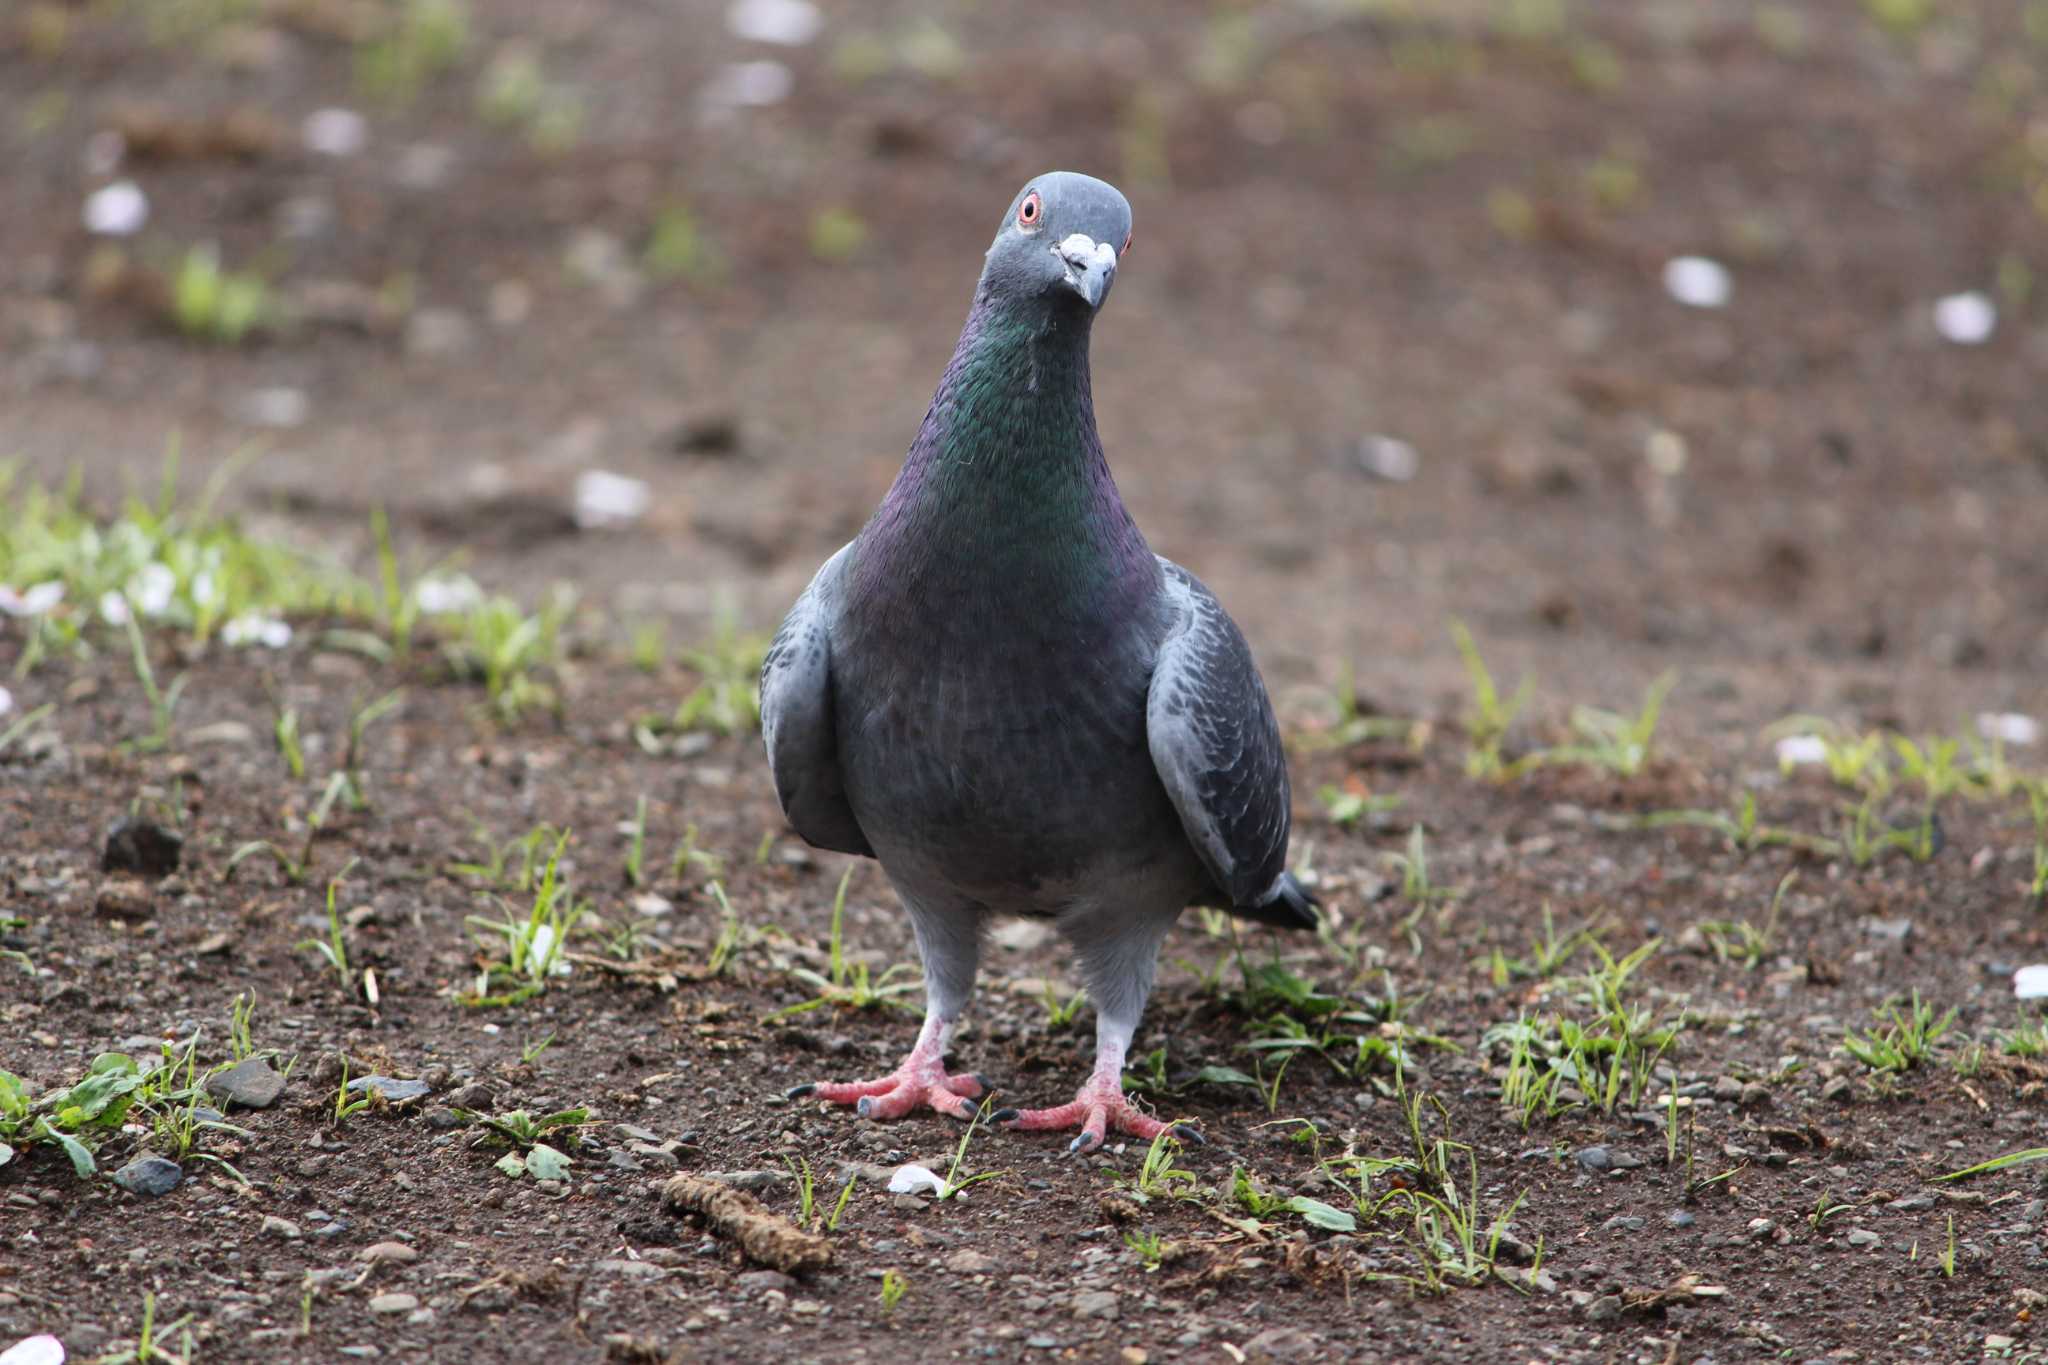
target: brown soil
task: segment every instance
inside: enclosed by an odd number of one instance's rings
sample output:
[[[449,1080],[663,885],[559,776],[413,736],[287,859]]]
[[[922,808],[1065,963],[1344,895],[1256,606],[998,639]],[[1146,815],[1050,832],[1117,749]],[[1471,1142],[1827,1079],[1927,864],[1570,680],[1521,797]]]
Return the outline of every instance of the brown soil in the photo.
[[[1770,823],[1834,832],[1840,797],[1815,779],[1780,779],[1759,730],[1790,711],[1951,733],[1981,710],[2048,715],[2048,320],[2040,301],[2044,50],[2013,5],[1957,2],[1900,36],[1848,1],[1802,5],[1803,52],[1767,42],[1788,6],[1585,3],[1557,34],[1510,36],[1475,2],[1335,22],[1283,7],[1186,21],[1179,7],[988,6],[943,13],[965,63],[955,77],[835,75],[834,46],[865,28],[893,40],[915,16],[833,7],[817,44],[768,51],[726,33],[723,5],[473,3],[471,55],[405,106],[365,103],[317,5],[260,7],[223,65],[217,31],[154,47],[120,8],[38,4],[0,14],[0,110],[10,169],[0,216],[0,449],[48,476],[79,465],[99,500],[155,472],[173,430],[194,472],[256,438],[269,449],[231,493],[255,525],[363,562],[369,509],[387,506],[412,563],[462,549],[480,581],[524,593],[569,580],[612,626],[662,618],[693,639],[722,599],[765,628],[885,487],[949,348],[996,204],[1047,165],[1108,173],[1135,201],[1138,245],[1097,334],[1095,393],[1119,481],[1155,547],[1200,571],[1242,620],[1292,720],[1349,665],[1376,706],[1438,722],[1420,755],[1380,744],[1300,757],[1297,833],[1362,961],[1298,939],[1246,942],[1330,989],[1428,991],[1409,1019],[1454,1042],[1410,1071],[1475,1160],[1483,1207],[1506,1208],[1552,1282],[1411,1293],[1398,1241],[1314,1232],[1287,1215],[1248,1233],[1226,1201],[1118,1201],[1139,1150],[1069,1160],[1055,1138],[977,1134],[967,1165],[1006,1172],[954,1202],[904,1205],[874,1180],[907,1159],[946,1169],[959,1130],[928,1116],[885,1127],[779,1095],[796,1082],[886,1069],[914,1027],[899,1010],[762,1017],[807,995],[788,969],[819,966],[841,859],[804,853],[781,826],[753,739],[653,758],[628,730],[690,685],[681,668],[638,674],[603,649],[566,667],[564,719],[494,726],[469,688],[310,650],[197,657],[169,753],[124,752],[148,711],[123,659],[57,663],[8,682],[23,710],[53,700],[62,745],[0,764],[0,899],[38,976],[0,963],[0,1066],[51,1087],[132,1035],[224,1042],[230,1001],[254,993],[257,1043],[299,1057],[282,1101],[208,1142],[248,1183],[203,1164],[155,1201],[81,1181],[48,1149],[0,1168],[0,1341],[55,1330],[86,1358],[134,1334],[145,1292],[193,1322],[203,1360],[464,1359],[1185,1359],[1954,1360],[2033,1346],[2048,1269],[2039,1165],[1949,1186],[1928,1177],[2041,1141],[2043,1077],[2025,1062],[1927,1066],[1879,1088],[1836,1047],[1882,1001],[1915,989],[1985,1041],[2014,1020],[2010,971],[2048,948],[2020,892],[2033,832],[2015,802],[1949,802],[1939,854],[1867,866],[1729,851],[1707,832],[1609,833],[1601,816],[1760,795]],[[1657,1114],[1511,1122],[1482,1034],[1551,998],[1474,960],[1526,953],[1547,909],[1561,926],[1601,921],[1613,951],[1666,940],[1635,978],[1651,1008],[1690,1019],[1672,1060],[1695,1112],[1694,1176],[1735,1172],[1689,1199]],[[659,862],[694,823],[747,930],[728,973],[702,973],[721,922],[698,876],[670,883],[628,969],[592,957],[534,1001],[492,1012],[456,1004],[477,965],[463,918],[489,908],[451,865],[543,822],[575,828],[579,883],[614,924],[632,920],[618,827],[644,793]],[[1268,1113],[1242,1090],[1204,1085],[1169,1103],[1211,1138],[1179,1163],[1227,1191],[1235,1165],[1271,1188],[1342,1202],[1284,1118],[1315,1122],[1323,1155],[1410,1150],[1392,1083],[1300,1060]],[[1542,680],[1518,745],[1551,737],[1573,702],[1626,707],[1675,667],[1661,765],[1629,782],[1557,770],[1498,786],[1466,777],[1451,615],[1468,620],[1500,677]],[[370,809],[322,835],[311,886],[227,857],[311,809],[265,741],[279,694],[334,753],[353,704],[404,682],[407,702],[369,741]],[[1085,1074],[1089,1016],[1050,1030],[1041,985],[1068,973],[1051,945],[997,948],[957,1054],[1033,1104],[1065,1097]],[[747,1173],[770,1213],[795,1213],[784,1157],[807,1159],[827,1205],[860,1173],[827,1267],[784,1286],[660,1201],[668,1171]],[[411,280],[412,320],[370,309],[231,348],[178,336],[151,273],[208,239],[303,304]],[[1250,1064],[1229,949],[1189,919],[1139,1039],[1175,1072]],[[577,146],[545,156],[475,113],[476,73],[508,39],[529,38],[586,110]],[[723,279],[594,286],[564,264],[580,229],[606,232],[633,260],[667,199],[686,198],[724,259]],[[448,1109],[473,1104],[596,1114],[565,1186],[508,1180]],[[78,227],[88,137],[124,118],[154,216],[116,273]],[[124,905],[98,870],[107,826],[133,809],[184,825],[185,867]],[[654,510],[623,531],[570,530],[565,490],[590,466],[648,479]],[[325,930],[319,883],[355,858],[341,897],[381,1004],[345,997],[304,940]],[[722,63],[768,56],[796,74],[789,102],[708,122],[695,97]],[[854,871],[846,936],[875,968],[910,958],[909,934],[875,868]],[[1386,859],[1419,820],[1449,901],[1406,931]],[[1699,921],[1760,918],[1794,866],[1778,941],[1754,971],[1705,951]],[[1663,294],[1662,262],[1689,252],[1732,265],[1732,305],[1691,311]],[[300,118],[337,103],[370,111],[369,149],[339,161],[296,150]],[[436,1092],[332,1122],[341,1056]],[[1999,328],[1976,348],[1935,336],[1932,301],[1968,288],[2000,297]],[[1404,801],[1390,822],[1331,826],[1313,793],[1351,780]],[[838,205],[867,224],[866,245],[834,264],[810,250],[813,215]],[[283,385],[306,395],[305,425],[265,432],[243,421],[251,392]],[[1421,452],[1412,482],[1374,482],[1356,453],[1377,432]],[[408,189],[399,168],[419,143],[447,149],[445,180]],[[1156,1231],[1182,1254],[1149,1273],[1124,1237]],[[395,1238],[419,1259],[368,1266],[357,1253]],[[280,223],[325,206],[326,230],[286,240]],[[1115,1317],[1076,1316],[1076,1294],[1114,1293]],[[635,1157],[620,1122],[673,1141]],[[882,1271],[909,1286],[885,1314]],[[22,641],[0,618],[0,667]]]

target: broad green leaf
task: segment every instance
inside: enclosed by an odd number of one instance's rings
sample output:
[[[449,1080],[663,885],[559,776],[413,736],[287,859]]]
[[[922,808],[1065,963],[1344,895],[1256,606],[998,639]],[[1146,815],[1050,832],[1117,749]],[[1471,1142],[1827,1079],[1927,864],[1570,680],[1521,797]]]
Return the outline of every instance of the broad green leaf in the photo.
[[[1258,1083],[1253,1077],[1234,1068],[1216,1065],[1209,1065],[1201,1068],[1190,1077],[1189,1085],[1204,1084],[1239,1085],[1257,1087]]]
[[[525,1156],[526,1171],[538,1180],[567,1180],[568,1169],[573,1159],[545,1143],[536,1143]]]
[[[516,1179],[525,1174],[527,1167],[525,1159],[519,1153],[508,1153],[495,1163],[495,1168],[510,1177]]]
[[[0,1141],[0,1167],[5,1165],[15,1156],[15,1149],[5,1141]]]
[[[72,1135],[56,1130],[45,1119],[36,1125],[36,1136],[55,1142],[61,1147],[69,1158],[78,1177],[82,1179],[90,1178],[98,1171],[97,1162],[91,1150]]]
[[[1295,1196],[1287,1201],[1287,1207],[1315,1226],[1337,1232],[1352,1232],[1356,1230],[1357,1224],[1355,1216],[1321,1201],[1303,1196]]]

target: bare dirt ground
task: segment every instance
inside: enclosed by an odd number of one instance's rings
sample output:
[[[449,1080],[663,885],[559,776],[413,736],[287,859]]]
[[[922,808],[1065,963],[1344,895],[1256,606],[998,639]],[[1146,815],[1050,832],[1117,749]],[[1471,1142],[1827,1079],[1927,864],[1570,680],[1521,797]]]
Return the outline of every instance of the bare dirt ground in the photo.
[[[189,675],[164,745],[118,631],[25,669],[26,620],[0,616],[14,715],[55,707],[0,763],[0,948],[0,1064],[38,1096],[76,1082],[96,1055],[199,1037],[199,1068],[230,1059],[231,1002],[255,999],[250,1045],[296,1059],[281,1098],[198,1134],[178,1189],[140,1198],[105,1174],[165,1142],[146,1122],[106,1132],[91,1181],[45,1140],[0,1166],[0,1342],[53,1331],[80,1360],[133,1349],[146,1293],[207,1360],[913,1359],[1956,1360],[2037,1352],[2048,1193],[2034,1164],[1947,1184],[1932,1177],[2042,1142],[2044,1067],[2002,1041],[2021,1025],[2010,973],[2048,950],[2027,886],[2038,839],[2021,793],[1987,768],[1939,803],[1940,839],[1855,857],[1852,805],[1904,837],[1928,805],[1924,782],[1781,773],[1765,727],[1798,712],[1862,733],[1971,736],[1982,712],[2048,717],[2047,17],[2036,3],[1465,3],[1339,6],[828,6],[811,42],[773,46],[734,34],[721,6],[471,0],[444,68],[417,5],[43,2],[0,12],[0,454],[111,514],[128,480],[152,488],[175,432],[187,488],[249,449],[223,500],[245,528],[373,572],[371,511],[385,510],[407,574],[444,561],[529,603],[566,581],[583,604],[546,678],[562,701],[504,721],[424,652],[408,664],[320,648],[316,618],[277,653],[150,637],[156,676]],[[1069,1160],[1055,1140],[977,1131],[965,1167],[1004,1173],[942,1203],[882,1188],[905,1160],[947,1169],[960,1131],[934,1118],[883,1126],[779,1097],[794,1082],[884,1070],[911,1037],[911,1014],[835,1007],[766,1020],[814,994],[843,860],[806,854],[781,825],[752,736],[634,737],[699,682],[703,661],[627,662],[636,626],[703,641],[722,607],[763,631],[886,487],[949,350],[995,213],[1027,175],[1059,165],[1118,180],[1136,206],[1136,246],[1096,334],[1094,392],[1120,486],[1155,547],[1202,573],[1245,625],[1300,745],[1296,845],[1340,922],[1326,942],[1178,931],[1138,1048],[1165,1050],[1147,1096],[1210,1137],[1140,1201],[1140,1148]],[[1520,1122],[1505,1024],[1595,1017],[1592,943],[1545,961],[1546,929],[1590,927],[1615,958],[1656,940],[1625,991],[1648,1027],[1682,1026],[1639,1090]],[[467,1006],[489,886],[459,869],[542,824],[576,831],[565,857],[602,925],[572,939],[577,969],[515,1005]],[[1035,1104],[1066,1096],[1086,1071],[1090,1015],[1058,1020],[1066,962],[1023,934],[995,949],[959,1058]],[[1538,678],[1507,755],[1565,742],[1575,703],[1631,710],[1666,669],[1679,674],[1643,772],[1558,762],[1500,781],[1470,775],[1472,694],[1445,622],[1467,621],[1499,679]],[[828,1269],[780,1279],[656,1197],[671,1170],[734,1176],[778,1216],[799,1216],[792,1160],[816,1172],[821,1219],[853,1178]],[[566,1181],[507,1176],[462,1113],[590,1111]],[[262,278],[273,321],[235,344],[204,338],[177,286],[198,243]],[[327,819],[300,880],[235,849],[268,838],[297,853],[357,706],[404,687],[361,746],[366,808]],[[1886,1074],[1843,1051],[1911,991],[1954,1022],[1918,1065]],[[850,879],[845,941],[873,973],[910,957],[909,934],[877,870]],[[1730,809],[1749,791],[1768,825],[1833,845],[1742,849],[1712,829],[1631,827],[1651,811]],[[181,865],[162,880],[101,871],[108,827],[131,813],[183,832]],[[646,481],[649,509],[624,527],[577,530],[571,489],[592,468]],[[1271,1077],[1289,1030],[1329,1019],[1305,982],[1361,1021],[1296,1054],[1273,1093],[1192,1079],[1206,1065]],[[1479,1216],[1479,1270],[1401,1188],[1443,1196],[1435,1152]],[[123,179],[147,193],[147,226],[116,239],[83,228],[86,197]],[[426,1096],[336,1118],[343,1068],[426,1082]],[[1412,735],[1336,734],[1329,698],[1347,672],[1371,712],[1424,722]],[[1662,277],[1685,254],[1732,272],[1725,307],[1684,307]],[[1348,1233],[1235,1194],[1232,1174],[1357,1215]],[[772,104],[721,108],[733,64],[772,61],[791,79]],[[1944,339],[1936,301],[1976,291],[1997,313],[1981,345]],[[360,150],[309,151],[301,123],[325,107],[367,116]],[[627,886],[623,826],[646,797],[647,887]],[[312,743],[298,779],[267,738],[287,705]],[[350,981],[316,952],[336,876]],[[735,914],[730,931],[702,861],[666,868],[692,827]],[[1320,790],[1400,804],[1340,823]],[[1391,859],[1426,829],[1430,893]],[[1389,438],[1417,453],[1412,478],[1374,477]],[[1769,926],[1753,953],[1711,922]]]

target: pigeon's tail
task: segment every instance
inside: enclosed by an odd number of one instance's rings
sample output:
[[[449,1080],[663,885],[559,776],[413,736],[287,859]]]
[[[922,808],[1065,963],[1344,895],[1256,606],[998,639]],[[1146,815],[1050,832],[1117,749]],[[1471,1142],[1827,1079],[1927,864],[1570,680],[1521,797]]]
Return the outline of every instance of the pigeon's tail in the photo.
[[[1231,913],[1240,918],[1280,928],[1313,931],[1319,927],[1321,921],[1316,909],[1321,902],[1290,873],[1283,872],[1260,903],[1233,906]]]

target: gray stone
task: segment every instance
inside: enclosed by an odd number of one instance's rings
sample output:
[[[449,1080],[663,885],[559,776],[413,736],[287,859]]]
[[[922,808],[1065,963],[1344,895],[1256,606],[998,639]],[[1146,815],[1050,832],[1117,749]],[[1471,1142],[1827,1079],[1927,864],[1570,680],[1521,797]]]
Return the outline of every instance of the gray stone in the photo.
[[[594,1268],[598,1273],[618,1275],[625,1278],[649,1280],[663,1278],[669,1273],[666,1268],[649,1261],[622,1259],[606,1259],[596,1262]]]
[[[263,1218],[260,1230],[263,1234],[272,1235],[288,1240],[298,1240],[303,1236],[302,1231],[298,1224],[276,1215],[267,1215]]]
[[[760,1295],[772,1290],[788,1293],[796,1288],[796,1281],[788,1275],[779,1271],[763,1269],[742,1273],[737,1280],[737,1286],[741,1291],[750,1295]]]
[[[116,1185],[132,1193],[145,1197],[155,1197],[166,1194],[177,1187],[183,1179],[182,1167],[167,1159],[151,1155],[136,1158],[118,1170],[110,1177]]]
[[[1640,1216],[1616,1215],[1607,1220],[1602,1226],[1602,1231],[1615,1232],[1631,1232],[1643,1230],[1647,1221]]]
[[[494,1106],[494,1094],[490,1087],[480,1082],[470,1082],[451,1091],[445,1098],[447,1104],[452,1108],[477,1112],[489,1112]]]
[[[370,1299],[368,1306],[370,1313],[382,1316],[409,1314],[419,1308],[419,1300],[415,1295],[399,1292],[379,1294]]]
[[[665,1146],[642,1141],[634,1141],[628,1144],[628,1150],[634,1158],[649,1163],[662,1170],[677,1170],[680,1164],[677,1155]]]
[[[1599,1172],[1613,1168],[1613,1156],[1609,1148],[1599,1145],[1579,1149],[1575,1154],[1576,1160],[1586,1169]]]
[[[349,1092],[357,1094],[365,1093],[373,1089],[387,1101],[395,1104],[421,1098],[431,1093],[431,1087],[423,1080],[401,1079],[379,1075],[352,1078],[348,1083]]]
[[[1669,1226],[1676,1228],[1683,1228],[1692,1226],[1696,1221],[1696,1216],[1688,1210],[1680,1209],[1671,1212],[1667,1217],[1666,1221]]]
[[[1246,1365],[1293,1365],[1297,1362],[1309,1362],[1327,1358],[1318,1339],[1301,1329],[1292,1327],[1277,1327],[1261,1332],[1246,1342],[1243,1349]]]
[[[1846,1240],[1851,1246],[1866,1247],[1882,1246],[1883,1238],[1876,1232],[1862,1228],[1856,1228],[1849,1231],[1846,1235]]]
[[[994,1258],[982,1252],[969,1248],[964,1248],[956,1251],[946,1258],[943,1264],[948,1271],[958,1274],[976,1274],[991,1273],[997,1269],[997,1263]]]
[[[273,1069],[268,1060],[263,1058],[249,1058],[207,1080],[205,1086],[207,1093],[229,1105],[253,1109],[266,1109],[278,1099],[286,1085],[286,1078]]]
[[[374,1264],[409,1264],[417,1261],[420,1254],[416,1248],[399,1241],[383,1241],[371,1245],[358,1252],[356,1257],[358,1261]]]
[[[1120,1317],[1120,1299],[1116,1293],[1108,1291],[1091,1291],[1076,1295],[1071,1304],[1075,1316],[1084,1319],[1098,1319],[1113,1321]]]

